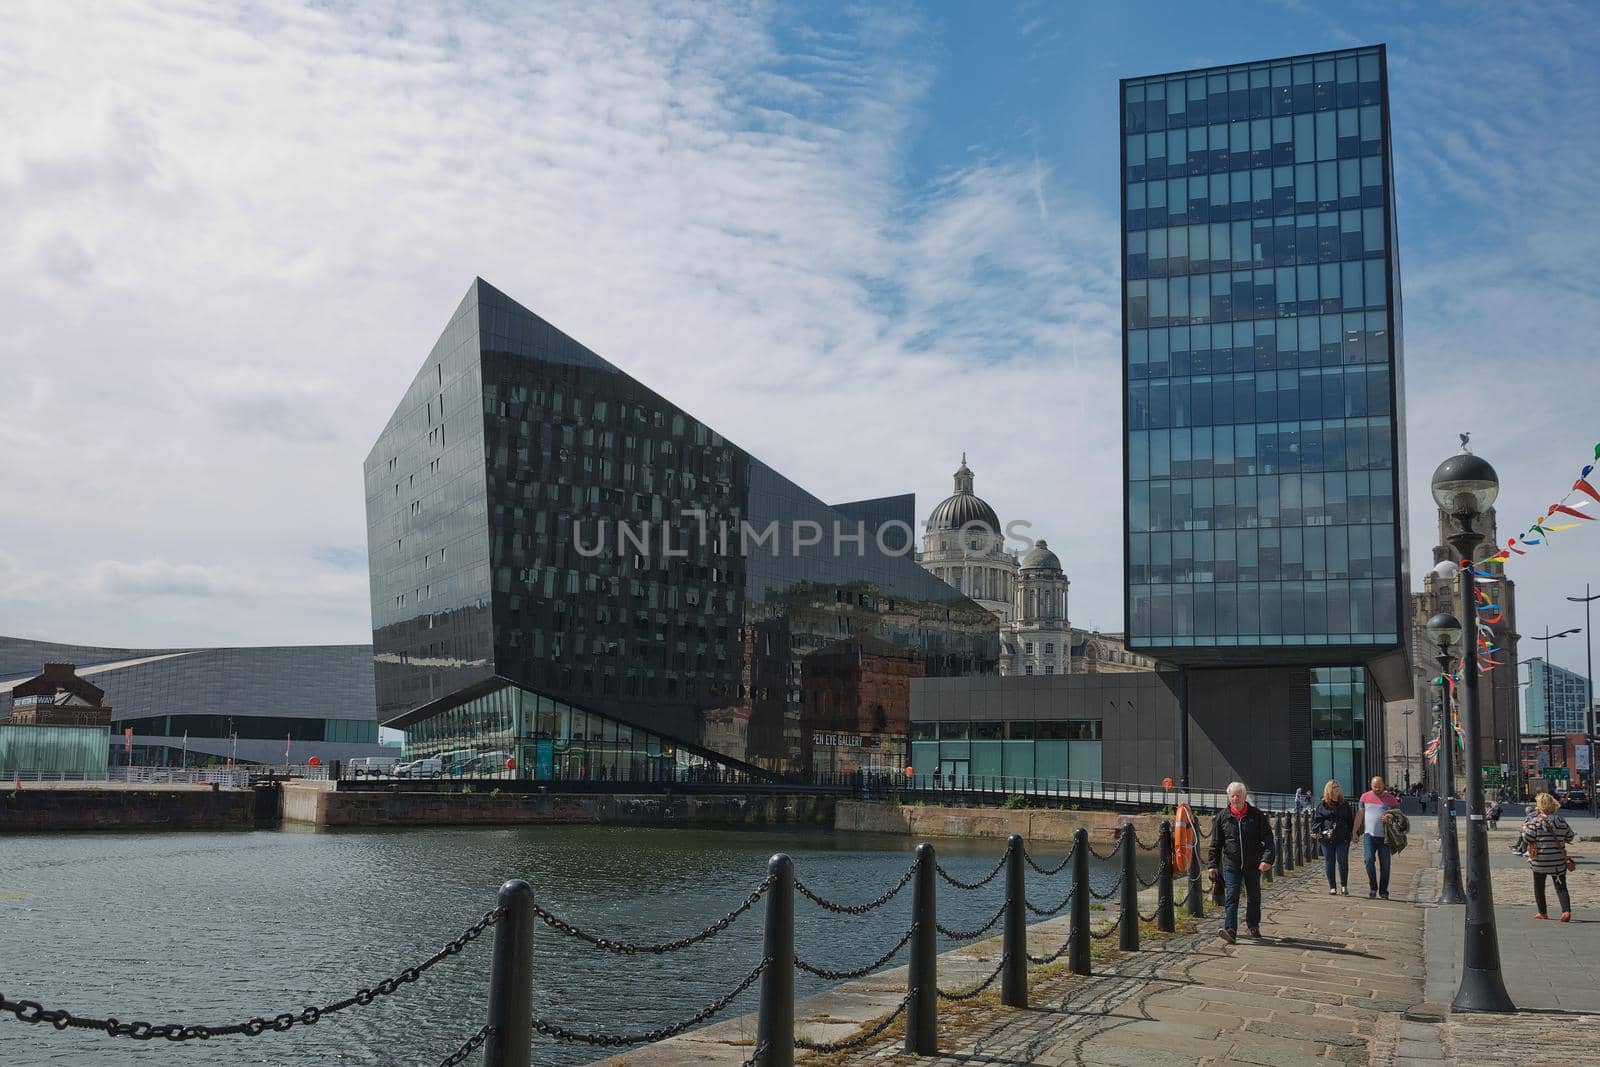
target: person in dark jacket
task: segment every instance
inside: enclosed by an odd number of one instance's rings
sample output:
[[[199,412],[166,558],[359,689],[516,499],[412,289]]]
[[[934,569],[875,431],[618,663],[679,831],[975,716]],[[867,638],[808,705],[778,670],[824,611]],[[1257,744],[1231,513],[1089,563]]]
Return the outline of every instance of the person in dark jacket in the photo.
[[[1220,874],[1226,888],[1224,925],[1219,935],[1231,944],[1237,941],[1239,895],[1242,887],[1247,896],[1246,923],[1249,935],[1260,938],[1261,902],[1261,873],[1270,868],[1275,855],[1275,844],[1270,821],[1264,813],[1248,802],[1246,786],[1240,782],[1232,782],[1227,788],[1228,807],[1214,817],[1209,848],[1210,875],[1215,878]]]
[[[1322,801],[1313,812],[1311,818],[1311,829],[1323,852],[1330,895],[1340,892],[1348,896],[1349,855],[1354,823],[1354,810],[1344,797],[1340,784],[1334,779],[1324,785]]]
[[[1533,872],[1536,909],[1534,919],[1548,919],[1545,882],[1548,877],[1552,881],[1561,907],[1560,921],[1567,922],[1571,920],[1571,903],[1566,881],[1568,856],[1564,847],[1574,839],[1574,831],[1559,813],[1560,805],[1550,793],[1541,793],[1535,798],[1535,813],[1529,815],[1521,830],[1519,842],[1525,846],[1528,863]]]

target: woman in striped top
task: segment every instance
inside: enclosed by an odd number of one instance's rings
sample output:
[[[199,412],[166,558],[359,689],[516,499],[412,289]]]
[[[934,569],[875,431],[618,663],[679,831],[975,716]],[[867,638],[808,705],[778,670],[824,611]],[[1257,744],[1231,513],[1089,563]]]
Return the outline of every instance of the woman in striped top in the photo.
[[[1521,830],[1520,842],[1526,846],[1528,862],[1533,872],[1537,919],[1548,919],[1545,880],[1551,878],[1562,910],[1559,921],[1568,922],[1571,917],[1570,898],[1566,882],[1567,860],[1565,845],[1574,839],[1574,832],[1559,814],[1559,803],[1548,792],[1536,796],[1534,812],[1529,815]]]

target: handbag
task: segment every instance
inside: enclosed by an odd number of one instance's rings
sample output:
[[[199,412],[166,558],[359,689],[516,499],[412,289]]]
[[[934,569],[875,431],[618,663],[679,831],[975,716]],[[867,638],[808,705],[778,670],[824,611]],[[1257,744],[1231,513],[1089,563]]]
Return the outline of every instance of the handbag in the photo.
[[[1211,878],[1209,891],[1214,905],[1220,906],[1225,903],[1225,893],[1222,879],[1218,873]]]
[[[1566,871],[1571,872],[1575,870],[1576,864],[1567,852],[1565,844],[1558,842],[1558,846]]]

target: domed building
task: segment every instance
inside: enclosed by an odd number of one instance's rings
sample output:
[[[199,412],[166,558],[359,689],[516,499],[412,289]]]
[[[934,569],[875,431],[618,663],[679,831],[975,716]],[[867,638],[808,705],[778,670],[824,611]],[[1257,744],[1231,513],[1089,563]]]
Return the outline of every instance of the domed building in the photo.
[[[1004,548],[1004,533],[995,510],[974,492],[975,477],[963,454],[961,463],[954,476],[954,493],[934,508],[928,520],[918,561],[927,570],[995,614],[999,623],[1010,621],[1018,559]]]
[[[1021,559],[1015,583],[1012,615],[1001,631],[1001,673],[1008,675],[1071,673],[1073,634],[1068,618],[1067,597],[1069,582],[1056,555],[1042,538]]]

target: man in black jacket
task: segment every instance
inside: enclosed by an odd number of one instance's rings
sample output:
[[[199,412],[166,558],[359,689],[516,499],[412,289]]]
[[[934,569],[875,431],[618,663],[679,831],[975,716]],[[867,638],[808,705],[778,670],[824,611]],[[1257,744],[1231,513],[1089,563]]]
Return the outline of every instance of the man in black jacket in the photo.
[[[1235,781],[1227,786],[1228,808],[1214,817],[1209,848],[1209,865],[1212,878],[1221,877],[1226,888],[1224,925],[1220,935],[1231,944],[1237,939],[1239,893],[1242,885],[1247,895],[1246,923],[1249,935],[1260,938],[1261,896],[1261,873],[1270,869],[1275,853],[1275,843],[1270,822],[1266,815],[1248,802],[1245,784]]]

